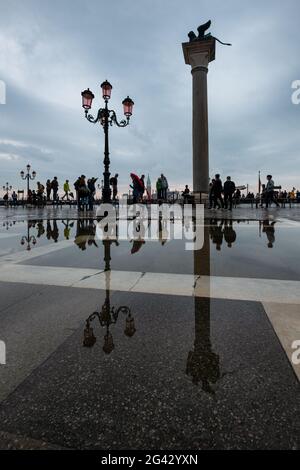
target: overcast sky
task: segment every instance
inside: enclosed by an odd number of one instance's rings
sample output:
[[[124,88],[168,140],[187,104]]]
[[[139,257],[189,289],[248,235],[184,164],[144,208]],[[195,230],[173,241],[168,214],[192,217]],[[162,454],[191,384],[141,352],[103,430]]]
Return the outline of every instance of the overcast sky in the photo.
[[[121,191],[128,190],[130,172],[149,174],[153,184],[161,171],[167,176],[171,188],[181,188],[192,181],[191,104],[192,79],[189,67],[184,62],[181,43],[187,41],[187,33],[208,19],[212,20],[211,32],[223,41],[233,43],[232,47],[217,45],[216,60],[210,64],[208,77],[209,99],[210,173],[220,172],[223,177],[231,174],[237,184],[249,184],[254,191],[257,186],[257,172],[261,169],[263,179],[268,172],[273,174],[276,184],[300,187],[300,105],[291,104],[292,82],[300,78],[299,56],[300,52],[300,0],[277,1],[205,0],[88,0],[0,0],[0,79],[6,83],[6,104],[0,104],[0,187],[7,181],[17,189],[25,186],[18,173],[30,163],[41,181],[58,176],[61,186],[65,177],[73,182],[80,173],[101,178],[103,154],[103,130],[85,121],[81,104],[81,91],[88,87],[95,93],[94,110],[102,105],[99,85],[107,78],[113,85],[111,107],[122,117],[122,99],[130,94],[135,103],[131,125],[124,129],[110,128],[111,173],[119,172]]]

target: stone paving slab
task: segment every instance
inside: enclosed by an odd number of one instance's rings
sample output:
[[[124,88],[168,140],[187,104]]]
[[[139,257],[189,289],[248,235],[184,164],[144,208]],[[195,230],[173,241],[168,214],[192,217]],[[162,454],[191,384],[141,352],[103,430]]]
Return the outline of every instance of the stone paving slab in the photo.
[[[95,310],[104,298],[104,291],[95,291],[95,293],[86,290],[57,287],[10,283],[4,284],[0,282],[0,295],[1,299],[0,314],[0,339],[5,342],[7,358],[6,365],[0,365],[0,401],[9,395],[32,371],[46,360],[57,348],[69,336],[81,325],[88,313]]]
[[[64,450],[61,446],[54,445],[50,443],[45,442],[36,440],[21,436],[0,431],[0,450]]]
[[[165,296],[116,293],[111,300],[114,305],[123,304],[130,306],[135,319],[136,333],[131,339],[124,335],[124,318],[120,318],[115,326],[111,327],[115,348],[109,356],[102,351],[104,331],[95,323],[94,328],[97,339],[94,349],[82,348],[82,327],[75,332],[3,402],[0,408],[0,420],[2,430],[13,434],[17,432],[28,438],[81,449],[297,449],[300,445],[299,417],[300,413],[299,383],[261,305],[254,302],[224,301]]]
[[[218,449],[300,449],[300,406],[299,383],[290,363],[290,342],[299,331],[299,281],[235,277],[181,275],[170,273],[111,271],[111,288],[124,292],[110,292],[112,305],[126,304],[133,310],[137,331],[133,338],[124,337],[124,318],[119,318],[117,324],[111,327],[115,348],[109,356],[102,351],[104,331],[94,323],[97,341],[93,349],[82,348],[84,320],[89,313],[100,308],[104,300],[105,276],[101,269],[65,266],[48,268],[43,261],[45,256],[62,258],[73,242],[68,241],[36,248],[31,252],[22,251],[2,255],[0,291],[0,339],[7,343],[8,363],[0,368],[0,448],[24,449],[57,447],[87,449]],[[290,228],[300,226],[300,208],[260,210],[252,209],[242,206],[233,211],[205,211],[206,218],[245,220],[275,220]],[[75,208],[7,209],[0,207],[1,221],[53,218],[61,219],[82,217]],[[9,231],[1,237],[7,241]],[[41,265],[29,266],[40,261]]]

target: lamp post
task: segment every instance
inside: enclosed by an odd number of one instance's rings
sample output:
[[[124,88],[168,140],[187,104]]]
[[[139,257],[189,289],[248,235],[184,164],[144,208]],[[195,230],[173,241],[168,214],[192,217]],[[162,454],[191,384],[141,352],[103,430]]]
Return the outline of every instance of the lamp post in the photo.
[[[10,183],[6,182],[4,186],[3,184],[3,189],[6,193],[8,196],[9,191],[12,190],[12,186],[8,184]]]
[[[8,206],[9,191],[13,190],[12,189],[12,187],[7,181],[5,185],[3,185],[3,190],[5,193],[5,197],[4,197],[7,203]]]
[[[36,172],[34,171],[31,172],[33,173],[30,173],[31,167],[29,163],[26,167],[26,169],[27,173],[25,174],[26,173],[22,170],[20,173],[21,177],[23,180],[27,180],[27,199],[28,199],[30,187],[29,186],[29,182],[30,180],[34,180],[36,176]]]
[[[103,162],[104,166],[104,170],[103,174],[104,178],[104,184],[102,190],[102,201],[105,203],[111,203],[111,193],[109,181],[110,173],[109,168],[110,164],[109,153],[109,138],[108,140],[109,127],[114,124],[120,127],[125,127],[129,124],[130,116],[131,116],[134,103],[128,95],[122,102],[126,119],[122,120],[118,122],[116,114],[114,110],[108,110],[108,102],[111,96],[112,86],[107,80],[101,84],[102,96],[106,107],[98,109],[97,116],[94,118],[91,114],[87,114],[91,108],[94,95],[88,88],[81,93],[82,99],[82,106],[85,111],[85,116],[88,121],[94,124],[98,122],[103,127],[105,139],[104,148],[104,158]]]

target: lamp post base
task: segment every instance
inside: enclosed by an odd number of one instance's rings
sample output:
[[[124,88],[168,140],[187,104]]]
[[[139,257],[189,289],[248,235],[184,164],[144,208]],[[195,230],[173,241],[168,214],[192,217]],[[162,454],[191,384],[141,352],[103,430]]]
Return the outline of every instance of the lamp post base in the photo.
[[[108,188],[103,188],[102,193],[102,202],[105,203],[109,203],[113,202],[111,200],[111,190],[110,188],[106,189]]]

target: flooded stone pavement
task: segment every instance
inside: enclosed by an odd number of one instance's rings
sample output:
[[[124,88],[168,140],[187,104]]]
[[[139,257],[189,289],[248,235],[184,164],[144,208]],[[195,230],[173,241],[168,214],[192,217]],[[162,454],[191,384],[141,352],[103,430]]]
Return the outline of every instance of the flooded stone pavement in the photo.
[[[27,209],[0,211],[0,340],[6,344],[6,364],[0,366],[0,448],[152,449],[298,449],[300,442],[300,405],[299,390],[300,366],[295,359],[295,341],[300,341],[300,223],[295,209],[260,211],[243,208],[231,214],[219,211],[206,213],[203,231],[203,246],[196,251],[185,249],[194,227],[178,219],[166,226],[156,219],[139,226],[139,237],[131,237],[134,220],[122,222],[115,240],[102,240],[98,238],[97,221],[92,213],[80,217],[74,209],[25,210]],[[183,238],[167,239],[171,233],[184,234]]]

